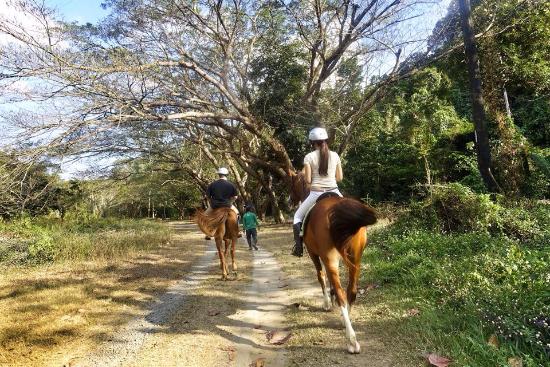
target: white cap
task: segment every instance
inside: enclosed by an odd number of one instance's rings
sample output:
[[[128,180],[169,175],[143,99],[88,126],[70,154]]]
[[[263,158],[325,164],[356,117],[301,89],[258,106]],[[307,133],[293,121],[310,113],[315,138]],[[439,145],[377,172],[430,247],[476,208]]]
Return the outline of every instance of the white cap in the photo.
[[[313,128],[309,133],[309,140],[312,141],[326,140],[328,139],[328,135],[326,129],[319,127],[315,127],[317,128]]]
[[[224,167],[220,167],[217,172],[219,175],[223,175],[227,176],[229,173],[228,169]]]

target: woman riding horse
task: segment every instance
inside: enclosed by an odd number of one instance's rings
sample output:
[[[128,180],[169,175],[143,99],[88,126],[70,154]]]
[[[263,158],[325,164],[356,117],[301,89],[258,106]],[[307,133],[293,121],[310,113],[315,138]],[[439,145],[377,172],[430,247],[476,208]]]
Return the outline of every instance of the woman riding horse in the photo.
[[[293,254],[301,257],[303,250],[302,239],[300,235],[300,228],[305,216],[309,211],[303,242],[315,267],[324,298],[323,309],[329,310],[336,302],[340,308],[347,340],[347,350],[351,353],[359,353],[361,348],[352,325],[349,312],[356,298],[362,254],[367,244],[367,226],[376,223],[376,211],[356,199],[342,197],[336,185],[343,175],[340,160],[337,154],[329,150],[326,141],[328,137],[325,129],[315,128],[310,133],[309,137],[316,149],[304,158],[304,173],[290,172],[290,189],[293,202],[297,199],[303,201],[294,218],[294,237],[296,242]],[[344,292],[339,275],[339,265],[341,258],[348,269],[348,285]],[[326,197],[316,203],[323,193],[332,192],[334,197]],[[311,189],[307,195],[307,183],[311,183]]]
[[[328,137],[327,131],[323,128],[317,127],[310,131],[309,136],[309,140],[315,149],[304,157],[304,170],[306,183],[311,185],[310,192],[306,199],[301,203],[294,216],[293,225],[294,239],[295,243],[293,248],[292,255],[300,257],[303,256],[303,241],[300,235],[301,227],[305,216],[309,210],[323,193],[330,192],[334,193],[341,197],[342,195],[338,189],[337,182],[341,181],[343,177],[343,173],[339,156],[335,151],[330,151],[327,143]]]

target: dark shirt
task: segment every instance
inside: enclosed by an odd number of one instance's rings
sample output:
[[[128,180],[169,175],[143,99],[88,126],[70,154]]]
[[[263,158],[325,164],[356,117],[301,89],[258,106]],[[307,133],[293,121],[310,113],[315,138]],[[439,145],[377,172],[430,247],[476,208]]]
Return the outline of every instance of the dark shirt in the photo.
[[[213,182],[208,186],[207,191],[207,195],[210,200],[210,204],[213,209],[221,207],[231,207],[232,203],[232,197],[237,196],[238,194],[237,190],[233,183],[227,180],[220,179]]]

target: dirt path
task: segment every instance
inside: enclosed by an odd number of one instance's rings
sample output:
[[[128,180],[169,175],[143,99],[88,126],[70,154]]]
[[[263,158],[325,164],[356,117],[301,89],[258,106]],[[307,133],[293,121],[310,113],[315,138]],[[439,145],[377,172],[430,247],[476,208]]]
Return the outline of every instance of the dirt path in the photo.
[[[239,239],[237,257],[239,272],[235,280],[225,282],[219,281],[219,263],[213,241],[197,241],[194,245],[203,253],[195,262],[185,277],[171,286],[165,294],[152,304],[146,316],[130,322],[96,350],[88,355],[71,361],[71,366],[236,366],[261,365],[279,367],[286,366],[286,356],[281,347],[268,343],[266,332],[284,329],[284,311],[290,302],[285,289],[284,277],[275,258],[267,250],[249,252],[244,240]]]
[[[184,277],[173,284],[166,293],[153,302],[145,316],[137,318],[120,329],[95,351],[83,357],[71,359],[70,366],[239,366],[269,366],[273,367],[294,366],[400,366],[392,356],[398,351],[389,344],[385,334],[386,323],[383,306],[371,305],[360,297],[357,307],[352,312],[352,318],[363,352],[359,355],[346,354],[344,331],[337,311],[325,312],[321,309],[322,299],[311,262],[307,257],[299,259],[287,255],[291,236],[289,227],[270,227],[260,232],[260,251],[249,251],[244,239],[239,240],[237,254],[239,272],[236,279],[226,282],[220,281],[219,265],[213,241],[195,240],[190,244],[199,255]],[[266,332],[286,329],[291,332],[291,337],[282,345],[272,345],[267,341]],[[184,224],[185,230],[193,230],[193,224]]]

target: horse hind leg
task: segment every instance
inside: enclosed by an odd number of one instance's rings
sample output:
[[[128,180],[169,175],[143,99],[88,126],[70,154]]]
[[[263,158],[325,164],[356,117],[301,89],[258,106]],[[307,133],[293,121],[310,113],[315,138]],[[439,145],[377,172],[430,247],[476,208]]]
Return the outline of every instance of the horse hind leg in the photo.
[[[230,242],[230,240],[228,239],[224,239],[224,244],[225,246],[224,250],[224,254],[226,258],[229,256]]]
[[[236,242],[237,242],[235,238],[234,237],[231,241],[231,250],[232,268],[233,272],[236,277],[237,274],[237,265],[235,260]]]
[[[346,290],[349,311],[351,311],[351,308],[356,299],[358,282],[359,277],[361,268],[361,260],[364,249],[365,248],[367,239],[366,234],[366,229],[362,228],[354,237],[350,249],[350,254],[349,259],[353,266],[348,266],[348,281],[347,292]]]
[[[351,308],[356,299],[357,293],[357,288],[359,275],[360,271],[361,262],[361,258],[360,256],[354,259],[350,259],[354,265],[348,268],[348,284],[346,292],[348,305],[349,305],[349,311],[351,311]]]
[[[317,273],[317,277],[322,289],[323,297],[323,308],[326,312],[331,310],[331,305],[329,291],[327,287],[326,277],[326,273],[320,259],[318,255],[310,255],[316,269]]]
[[[225,255],[224,256],[224,251],[222,251],[222,240],[218,235],[215,239],[217,249],[220,261],[220,265],[222,273],[221,281],[222,280],[227,280],[228,278],[228,273]]]
[[[331,283],[333,286],[335,291],[338,304],[341,310],[343,320],[345,327],[345,332],[348,344],[347,349],[349,353],[356,354],[360,352],[360,345],[357,341],[356,335],[351,323],[349,315],[348,305],[346,299],[345,293],[341,285],[338,272],[338,261],[334,261],[326,265],[327,273]]]

